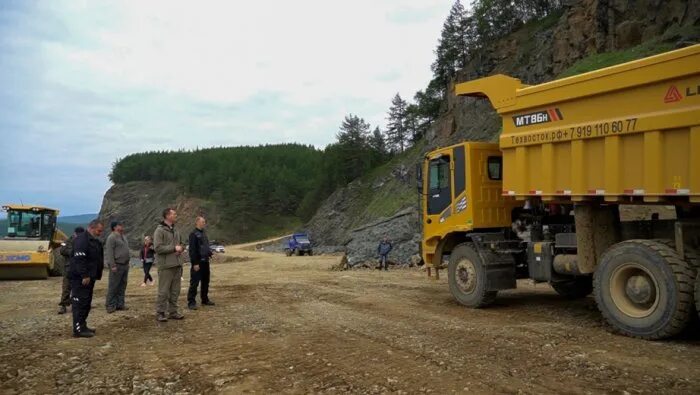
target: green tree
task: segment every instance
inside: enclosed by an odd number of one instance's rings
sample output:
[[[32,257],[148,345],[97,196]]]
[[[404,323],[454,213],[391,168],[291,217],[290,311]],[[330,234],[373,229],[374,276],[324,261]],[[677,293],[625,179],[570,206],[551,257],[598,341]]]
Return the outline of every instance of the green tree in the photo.
[[[387,119],[388,123],[386,132],[387,140],[387,145],[392,152],[403,152],[408,142],[407,117],[407,102],[397,93],[392,100]]]

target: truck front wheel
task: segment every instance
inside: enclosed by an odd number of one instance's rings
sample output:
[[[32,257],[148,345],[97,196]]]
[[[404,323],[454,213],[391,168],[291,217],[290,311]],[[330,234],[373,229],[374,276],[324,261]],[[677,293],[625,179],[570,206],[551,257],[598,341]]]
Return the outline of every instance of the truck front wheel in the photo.
[[[494,302],[497,295],[497,291],[487,291],[487,278],[484,264],[478,254],[468,242],[455,247],[450,256],[448,267],[448,281],[450,291],[457,301],[466,306],[474,308],[484,307]]]
[[[593,281],[595,299],[601,314],[616,332],[630,336],[654,340],[673,336],[681,332],[689,323],[693,297],[693,270],[674,250],[662,243],[650,240],[630,240],[613,245],[602,256]]]
[[[585,297],[591,294],[593,290],[592,277],[588,276],[583,277],[576,277],[570,280],[554,282],[550,284],[555,291],[560,295],[568,299],[577,299]]]

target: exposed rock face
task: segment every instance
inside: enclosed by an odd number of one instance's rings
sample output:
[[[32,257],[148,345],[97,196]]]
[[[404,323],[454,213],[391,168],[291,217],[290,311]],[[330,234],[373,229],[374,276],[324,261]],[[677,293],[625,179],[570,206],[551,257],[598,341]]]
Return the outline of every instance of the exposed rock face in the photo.
[[[408,263],[412,255],[417,254],[417,247],[420,242],[420,233],[416,231],[420,225],[420,217],[418,211],[412,206],[388,218],[383,218],[350,231],[350,240],[346,243],[348,254],[348,265],[352,267],[365,262],[374,260],[378,258],[377,251],[379,241],[386,237],[392,242],[393,248],[388,257],[390,263]]]
[[[700,40],[700,2],[696,0],[583,0],[566,2],[557,20],[555,15],[524,27],[510,35],[490,45],[457,75],[456,83],[492,74],[506,74],[520,79],[527,84],[538,84],[555,78],[581,59],[593,54],[626,49],[651,40],[669,43],[680,48]],[[495,141],[500,129],[499,119],[487,101],[460,97],[450,94],[448,98],[448,111],[432,127],[427,137],[430,145],[448,145],[460,140]]]
[[[105,234],[108,234],[110,222],[116,220],[123,221],[131,248],[135,248],[142,245],[144,236],[153,234],[156,226],[162,219],[162,210],[167,207],[172,207],[178,211],[178,222],[177,226],[183,237],[187,237],[194,224],[194,220],[197,215],[203,215],[208,218],[210,239],[218,238],[221,233],[221,225],[217,221],[218,215],[209,215],[216,213],[216,209],[211,202],[187,196],[176,184],[169,182],[152,183],[148,182],[132,182],[124,184],[113,185],[105,194],[99,215],[100,219],[106,228]]]

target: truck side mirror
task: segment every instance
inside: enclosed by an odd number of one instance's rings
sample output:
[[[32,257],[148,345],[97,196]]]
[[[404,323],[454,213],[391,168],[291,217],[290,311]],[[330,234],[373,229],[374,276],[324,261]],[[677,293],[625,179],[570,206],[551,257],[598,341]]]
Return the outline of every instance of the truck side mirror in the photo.
[[[422,193],[423,185],[422,164],[423,163],[420,163],[416,164],[416,186],[418,193]]]

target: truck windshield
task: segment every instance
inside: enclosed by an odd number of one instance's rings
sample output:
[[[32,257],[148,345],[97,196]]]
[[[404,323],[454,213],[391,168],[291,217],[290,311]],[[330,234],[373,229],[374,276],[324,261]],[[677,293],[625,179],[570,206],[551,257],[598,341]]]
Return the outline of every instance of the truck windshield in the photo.
[[[298,243],[310,243],[309,239],[308,238],[304,236],[300,237],[295,237],[295,238]]]
[[[53,231],[54,221],[54,217],[51,213],[36,211],[8,210],[8,220],[7,235],[10,237],[33,238],[38,238],[42,240],[49,240]]]

